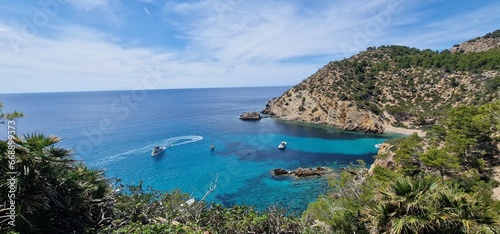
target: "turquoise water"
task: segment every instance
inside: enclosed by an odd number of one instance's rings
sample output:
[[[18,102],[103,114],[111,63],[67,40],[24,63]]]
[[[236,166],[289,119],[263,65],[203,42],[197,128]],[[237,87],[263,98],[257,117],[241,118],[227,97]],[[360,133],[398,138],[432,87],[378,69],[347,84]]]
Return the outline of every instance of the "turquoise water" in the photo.
[[[203,196],[217,177],[216,189],[205,199],[229,206],[240,204],[252,205],[261,211],[272,204],[283,205],[293,211],[302,212],[308,203],[327,190],[327,180],[319,178],[296,179],[287,177],[273,177],[269,172],[275,168],[294,169],[298,167],[309,167],[326,166],[334,168],[343,167],[358,159],[362,159],[370,165],[377,150],[373,145],[387,140],[390,136],[347,132],[323,126],[266,118],[259,121],[240,121],[237,116],[244,111],[260,111],[268,100],[285,92],[289,87],[258,88],[192,89],[172,90],[57,93],[19,94],[1,94],[0,99],[5,106],[4,111],[20,110],[26,115],[17,122],[19,135],[36,131],[49,135],[54,134],[63,138],[60,146],[72,148],[76,158],[82,160],[89,166],[105,170],[106,176],[122,178],[122,183],[134,185],[144,180],[144,185],[163,191],[178,188],[197,199]],[[157,145],[169,146],[163,154],[155,158],[150,156],[151,149]],[[281,141],[289,142],[283,151],[276,148]],[[211,144],[215,144],[215,150],[209,150]],[[0,136],[6,137],[6,132]]]

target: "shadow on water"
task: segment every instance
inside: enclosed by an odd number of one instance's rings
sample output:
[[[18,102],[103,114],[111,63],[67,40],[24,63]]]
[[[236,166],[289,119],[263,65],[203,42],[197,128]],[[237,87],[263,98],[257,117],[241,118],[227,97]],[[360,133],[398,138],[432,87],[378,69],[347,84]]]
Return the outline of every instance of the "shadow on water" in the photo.
[[[370,133],[367,133],[346,131],[330,126],[304,122],[285,120],[274,119],[274,126],[278,132],[291,136],[307,138],[317,138],[333,140],[337,139],[350,140],[354,140],[366,138],[373,138],[388,139],[392,137],[390,136]]]
[[[235,192],[219,194],[215,197],[225,206],[230,207],[243,204],[252,206],[261,211],[265,210],[271,205],[275,205],[286,210],[288,214],[299,214],[304,211],[308,204],[316,199],[313,196],[309,199],[303,199],[303,193],[315,194],[319,195],[327,191],[328,187],[327,179],[315,177],[316,178],[305,178],[297,179],[293,177],[283,176],[273,176],[269,173],[267,173],[258,177],[250,179],[245,183],[246,185],[242,187]],[[282,191],[287,191],[287,196],[283,196]],[[252,199],[248,199],[249,195]]]
[[[225,148],[230,150],[223,150],[218,152],[219,155],[224,156],[237,156],[240,160],[257,162],[274,161],[282,161],[293,162],[296,166],[305,167],[330,166],[331,167],[339,168],[359,159],[365,161],[368,165],[374,162],[374,156],[377,153],[371,153],[355,155],[349,154],[325,153],[320,153],[308,152],[286,148],[282,150],[277,149],[263,150],[253,146],[240,142],[229,142]]]

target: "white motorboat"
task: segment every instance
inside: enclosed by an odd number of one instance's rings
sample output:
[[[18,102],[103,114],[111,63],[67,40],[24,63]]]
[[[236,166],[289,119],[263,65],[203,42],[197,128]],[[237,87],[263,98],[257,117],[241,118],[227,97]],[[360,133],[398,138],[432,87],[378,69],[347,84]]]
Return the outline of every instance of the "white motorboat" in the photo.
[[[278,149],[284,149],[287,144],[287,142],[285,141],[283,141],[279,144]]]
[[[152,151],[151,153],[151,157],[152,155],[153,157],[158,155],[162,153],[166,150],[167,147],[161,146],[155,146]]]
[[[382,144],[380,142],[379,144],[375,144],[375,148],[379,149],[380,148]]]

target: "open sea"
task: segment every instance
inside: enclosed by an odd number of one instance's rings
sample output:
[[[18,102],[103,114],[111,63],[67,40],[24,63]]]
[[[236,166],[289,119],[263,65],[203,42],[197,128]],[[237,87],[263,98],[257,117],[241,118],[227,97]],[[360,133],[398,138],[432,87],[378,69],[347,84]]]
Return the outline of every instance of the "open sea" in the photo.
[[[323,166],[339,169],[358,159],[362,159],[370,166],[378,150],[373,146],[394,136],[368,134],[342,131],[334,128],[292,121],[284,121],[266,117],[258,121],[241,121],[238,117],[243,111],[261,111],[270,98],[282,95],[289,87],[255,87],[249,88],[231,88],[87,92],[8,94],[0,94],[0,101],[4,106],[3,112],[20,111],[26,115],[16,121],[18,135],[37,132],[47,135],[56,135],[64,139],[56,145],[73,149],[76,159],[82,160],[90,167],[104,170],[107,177],[118,177],[125,185],[136,185],[141,181],[157,190],[168,191],[177,188],[197,199],[201,199],[217,177],[216,189],[205,200],[229,206],[240,204],[251,205],[262,211],[272,204],[284,206],[290,211],[303,212],[308,204],[328,190],[327,180],[323,178],[296,179],[291,177],[273,177],[269,171],[276,168],[292,170],[298,167],[314,167]],[[150,157],[151,149],[156,145],[169,146],[165,152],[157,157]],[[277,147],[282,140],[289,144],[281,151]],[[7,138],[6,127],[0,134],[1,139]],[[215,144],[215,149],[211,152],[210,144]]]

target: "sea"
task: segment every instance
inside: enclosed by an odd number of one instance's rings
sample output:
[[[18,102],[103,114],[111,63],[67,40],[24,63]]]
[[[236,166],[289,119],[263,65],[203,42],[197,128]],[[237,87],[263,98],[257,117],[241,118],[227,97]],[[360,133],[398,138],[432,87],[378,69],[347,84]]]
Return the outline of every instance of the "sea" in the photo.
[[[246,87],[242,88],[224,88],[75,92],[6,94],[0,94],[4,114],[16,110],[24,113],[24,117],[16,119],[16,134],[20,136],[37,132],[46,135],[56,135],[63,140],[55,145],[71,149],[75,159],[83,161],[88,167],[103,170],[107,178],[119,178],[122,185],[137,185],[142,181],[144,187],[164,192],[179,189],[196,200],[203,198],[208,202],[220,203],[227,207],[238,205],[254,206],[257,210],[264,211],[271,206],[276,205],[290,212],[301,213],[319,196],[329,189],[327,178],[296,178],[288,176],[273,176],[271,171],[276,168],[291,170],[301,167],[329,167],[338,172],[342,168],[359,159],[364,160],[368,166],[373,163],[377,150],[374,145],[394,137],[394,135],[381,135],[344,131],[331,127],[294,121],[286,121],[268,117],[257,121],[243,121],[238,118],[243,111],[261,111],[269,99],[282,95],[289,87]],[[150,155],[153,146],[167,146],[165,152],[155,158]],[[7,137],[7,128],[4,123],[5,128],[0,133],[2,140]],[[288,143],[284,150],[277,149],[282,140]],[[213,143],[216,149],[209,149]]]

